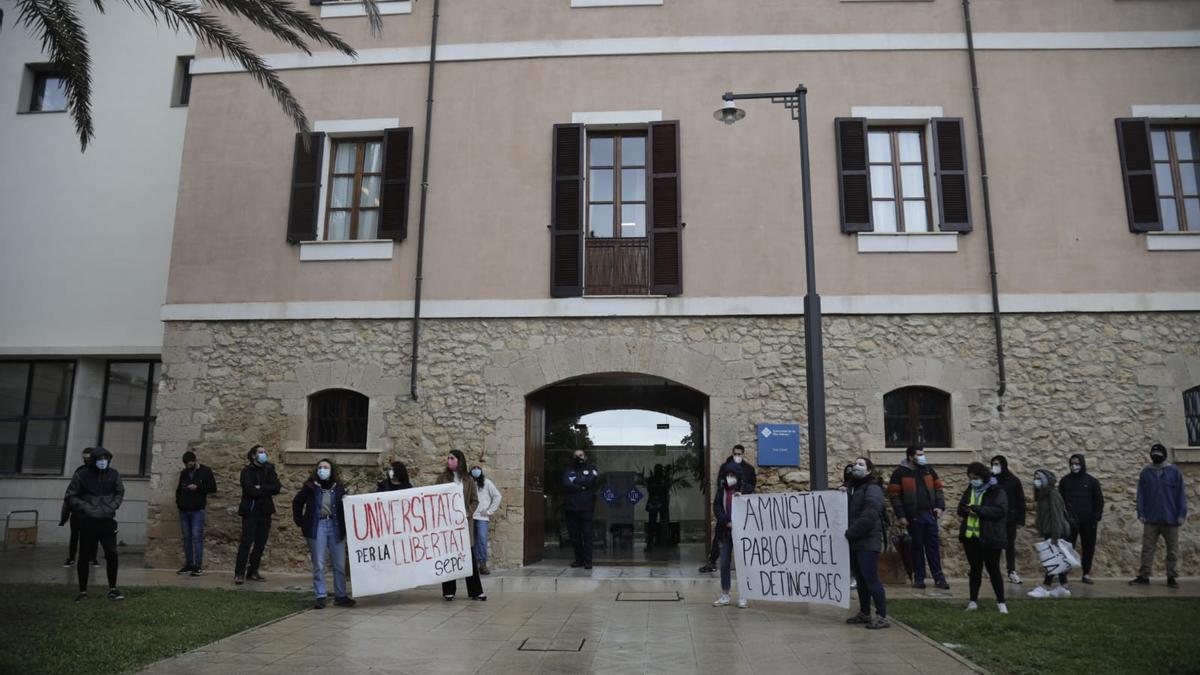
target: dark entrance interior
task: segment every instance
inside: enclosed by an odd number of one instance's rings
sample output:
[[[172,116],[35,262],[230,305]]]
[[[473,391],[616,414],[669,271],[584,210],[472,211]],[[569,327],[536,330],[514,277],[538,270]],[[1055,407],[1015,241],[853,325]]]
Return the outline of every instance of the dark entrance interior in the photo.
[[[601,474],[595,503],[594,564],[663,564],[674,560],[702,558],[708,535],[707,448],[708,396],[691,388],[659,377],[626,373],[587,375],[551,385],[527,397],[524,563],[572,558],[572,549],[562,511],[562,472],[568,466],[575,448],[584,449]]]

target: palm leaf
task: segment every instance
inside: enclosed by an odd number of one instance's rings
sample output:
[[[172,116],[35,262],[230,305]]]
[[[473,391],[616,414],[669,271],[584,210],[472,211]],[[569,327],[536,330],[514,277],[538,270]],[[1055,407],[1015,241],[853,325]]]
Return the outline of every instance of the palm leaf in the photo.
[[[41,40],[43,51],[49,55],[62,80],[68,104],[81,144],[81,151],[85,150],[94,135],[90,97],[90,73],[91,65],[86,34],[78,15],[67,0],[16,0],[19,19],[29,31]]]

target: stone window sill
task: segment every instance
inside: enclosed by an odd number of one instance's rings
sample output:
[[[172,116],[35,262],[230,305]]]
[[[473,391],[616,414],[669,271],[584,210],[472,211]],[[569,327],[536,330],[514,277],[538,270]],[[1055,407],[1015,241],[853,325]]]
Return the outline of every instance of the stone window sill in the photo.
[[[1200,463],[1200,447],[1196,446],[1177,445],[1172,448],[1173,462],[1179,464],[1187,464]]]
[[[857,233],[857,249],[859,253],[956,253],[958,249],[958,234],[951,232],[928,232],[924,233]]]
[[[1200,250],[1200,232],[1154,232],[1146,234],[1147,251],[1191,251]]]
[[[333,18],[366,16],[365,5],[361,2],[329,2],[321,5],[320,12],[320,18]],[[384,0],[377,3],[380,15],[412,14],[412,0]]]
[[[309,241],[300,243],[300,262],[356,260],[389,260],[393,258],[394,240],[360,240],[358,241]]]
[[[978,450],[957,448],[926,448],[926,456],[930,465],[936,468],[940,466],[964,466],[978,460]],[[871,461],[890,474],[890,467],[894,467],[906,458],[906,449],[902,448],[869,449]]]
[[[380,459],[381,450],[363,449],[323,449],[299,448],[284,451],[284,457],[285,463],[301,466],[315,465],[321,458],[327,458],[333,461],[337,466],[364,466],[377,467],[382,466]]]
[[[639,6],[662,6],[665,0],[571,0],[571,7],[576,8]]]

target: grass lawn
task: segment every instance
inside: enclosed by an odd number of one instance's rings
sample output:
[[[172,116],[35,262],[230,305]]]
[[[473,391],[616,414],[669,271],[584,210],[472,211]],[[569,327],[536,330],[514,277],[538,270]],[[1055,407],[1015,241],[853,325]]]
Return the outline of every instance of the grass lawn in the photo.
[[[1200,672],[1200,598],[1171,598],[1163,599],[1125,599],[1009,600],[1010,615],[999,615],[994,600],[982,599],[979,612],[964,612],[965,601],[896,600],[888,602],[889,614],[922,632],[939,643],[952,643],[956,652],[995,673],[1124,673],[1155,674]]]
[[[157,660],[187,651],[307,607],[308,594],[157,587],[121,587],[127,598],[116,603],[105,598],[106,587],[101,582],[89,599],[75,605],[73,586],[41,584],[0,584],[0,673],[76,673],[94,675],[123,672],[141,668]]]

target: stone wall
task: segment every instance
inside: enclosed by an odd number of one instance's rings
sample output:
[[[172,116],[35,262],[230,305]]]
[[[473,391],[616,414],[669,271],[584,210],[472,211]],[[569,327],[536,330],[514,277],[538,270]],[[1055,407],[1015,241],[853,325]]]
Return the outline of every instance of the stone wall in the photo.
[[[181,453],[191,448],[216,471],[223,490],[211,499],[206,556],[211,569],[230,568],[238,534],[236,475],[252,442],[270,448],[285,486],[265,569],[305,568],[306,551],[288,513],[290,499],[320,453],[304,448],[308,395],[333,387],[352,388],[370,397],[367,450],[338,455],[353,491],[370,490],[386,461],[397,458],[409,465],[415,484],[431,484],[449,448],[463,448],[471,462],[481,463],[504,494],[505,504],[493,522],[492,555],[496,567],[519,564],[522,552],[525,395],[552,383],[590,373],[631,372],[664,377],[709,395],[713,468],[736,442],[745,443],[753,460],[754,424],[764,421],[804,423],[806,406],[801,317],[436,320],[424,322],[418,401],[408,396],[410,326],[406,320],[361,320],[168,323],[163,353],[164,373],[153,453],[148,561],[167,568],[178,560],[178,525],[172,497]],[[1001,452],[1024,480],[1043,465],[1062,474],[1070,452],[1086,452],[1092,472],[1102,480],[1109,503],[1095,569],[1097,575],[1128,575],[1135,567],[1140,530],[1133,513],[1133,490],[1151,440],[1183,446],[1182,390],[1200,383],[1200,314],[1008,315],[1004,320],[1008,350],[1008,393],[998,399],[990,316],[832,316],[825,323],[830,478],[855,456],[866,452],[882,466],[894,464],[896,451],[884,449],[882,394],[905,385],[932,385],[952,394],[953,448],[929,452],[947,483],[947,502],[954,503],[966,484],[965,463]],[[760,470],[760,486],[768,491],[807,487],[806,457],[801,468]],[[1182,570],[1200,574],[1200,535],[1184,530]],[[966,569],[956,544],[957,520],[948,516],[943,524],[951,574]],[[1024,534],[1022,571],[1033,572],[1031,535]],[[1200,498],[1194,480],[1188,483],[1191,499]]]

